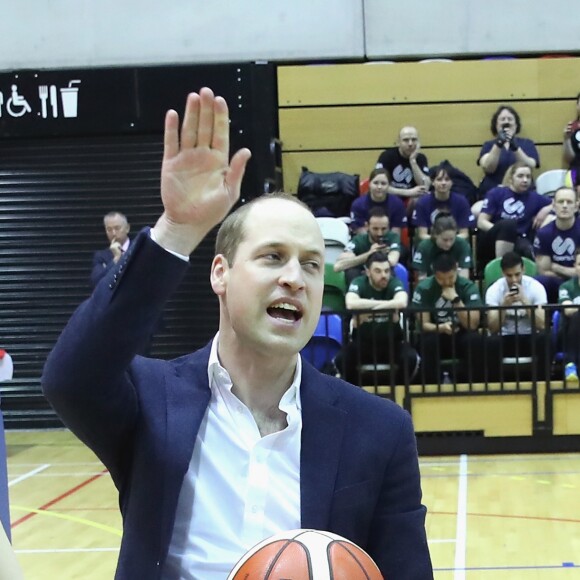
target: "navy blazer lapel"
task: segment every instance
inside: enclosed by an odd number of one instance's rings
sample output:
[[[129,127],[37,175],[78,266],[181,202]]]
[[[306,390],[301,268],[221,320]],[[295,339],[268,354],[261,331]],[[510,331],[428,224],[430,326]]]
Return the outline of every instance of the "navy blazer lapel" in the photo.
[[[303,360],[303,367],[301,384],[302,426],[300,474],[301,500],[301,524],[302,528],[327,529],[329,522],[345,427],[346,410],[338,407],[338,395],[324,376]]]

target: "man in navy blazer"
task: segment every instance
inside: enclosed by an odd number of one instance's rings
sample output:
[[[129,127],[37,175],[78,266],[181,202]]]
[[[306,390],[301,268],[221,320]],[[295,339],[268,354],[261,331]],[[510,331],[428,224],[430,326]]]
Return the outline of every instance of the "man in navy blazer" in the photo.
[[[97,284],[119,261],[122,257],[123,253],[127,251],[130,244],[129,234],[130,230],[130,225],[125,215],[117,211],[111,211],[104,216],[103,221],[106,235],[109,241],[109,247],[95,252],[93,256],[92,268],[90,278],[93,289]]]
[[[175,111],[167,112],[161,189],[164,212],[153,229],[140,232],[128,251],[71,318],[46,363],[42,381],[44,392],[67,426],[97,454],[109,470],[120,495],[123,535],[116,578],[223,580],[238,558],[258,540],[291,527],[323,529],[345,536],[369,552],[387,579],[432,579],[415,439],[410,416],[394,403],[371,395],[338,379],[321,374],[298,355],[313,333],[320,313],[323,292],[324,242],[316,221],[307,208],[290,196],[265,196],[241,207],[224,221],[219,231],[209,279],[220,304],[219,334],[206,348],[169,362],[134,356],[188,268],[188,256],[214,226],[221,222],[239,197],[241,181],[250,152],[243,148],[229,160],[229,122],[226,102],[206,88],[188,96],[182,129]]]

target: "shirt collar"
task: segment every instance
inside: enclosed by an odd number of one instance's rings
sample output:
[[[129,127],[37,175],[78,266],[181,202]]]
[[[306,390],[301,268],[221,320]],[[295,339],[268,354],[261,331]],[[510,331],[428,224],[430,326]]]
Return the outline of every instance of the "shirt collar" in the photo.
[[[208,378],[210,387],[212,392],[216,389],[223,389],[231,392],[233,385],[229,373],[220,363],[218,354],[219,332],[217,332],[212,342],[208,364]],[[297,363],[293,379],[291,385],[282,397],[279,405],[279,409],[287,413],[293,408],[301,411],[301,405],[300,390],[302,370],[302,363],[301,356],[297,356]]]

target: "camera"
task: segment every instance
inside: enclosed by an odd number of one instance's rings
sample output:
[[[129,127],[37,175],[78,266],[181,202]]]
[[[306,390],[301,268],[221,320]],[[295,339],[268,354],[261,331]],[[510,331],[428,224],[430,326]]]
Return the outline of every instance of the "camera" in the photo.
[[[519,288],[516,284],[512,284],[509,289],[509,293],[510,295],[514,295],[518,294],[519,290]]]
[[[506,133],[506,129],[510,128],[510,123],[503,123],[499,132],[498,136],[505,141],[509,140],[508,139],[508,135]]]
[[[387,241],[386,236],[382,235],[384,236],[380,236],[379,241],[380,244],[386,245],[387,243]]]

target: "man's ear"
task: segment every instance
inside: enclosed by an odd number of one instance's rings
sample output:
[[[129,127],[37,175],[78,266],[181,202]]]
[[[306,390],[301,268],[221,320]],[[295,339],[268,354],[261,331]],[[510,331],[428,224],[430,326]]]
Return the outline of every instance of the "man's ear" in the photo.
[[[214,257],[211,267],[210,276],[210,282],[213,290],[216,295],[221,296],[225,294],[229,272],[229,265],[227,259],[221,254],[219,254]]]

